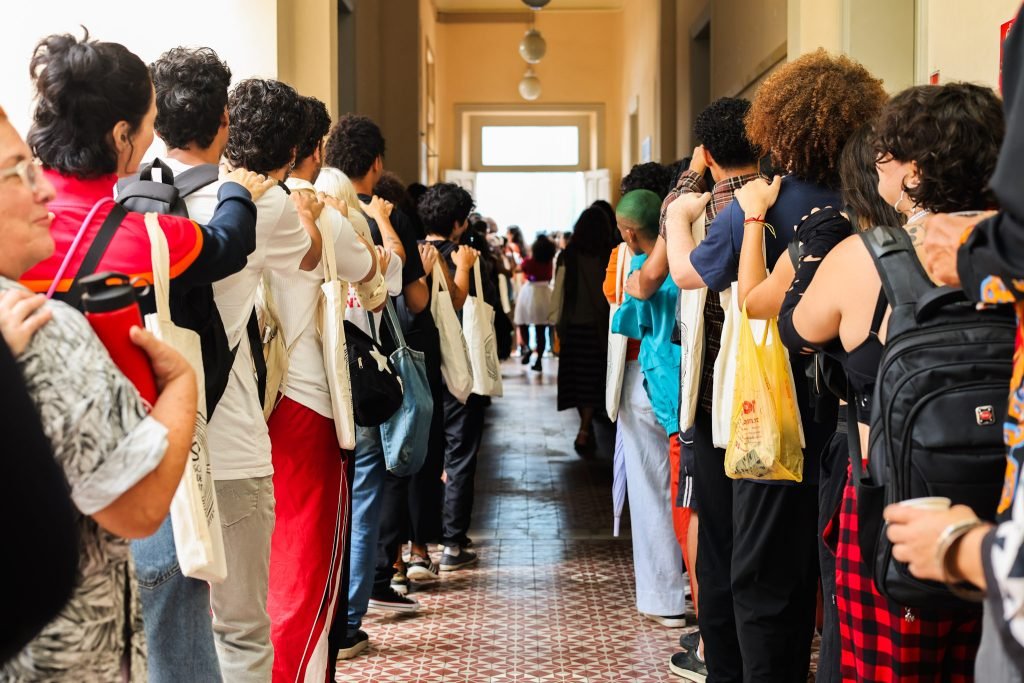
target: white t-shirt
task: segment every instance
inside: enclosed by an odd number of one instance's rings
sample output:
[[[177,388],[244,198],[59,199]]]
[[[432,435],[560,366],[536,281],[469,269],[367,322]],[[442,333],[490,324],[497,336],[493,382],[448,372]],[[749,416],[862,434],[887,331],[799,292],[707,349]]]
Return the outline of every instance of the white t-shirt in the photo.
[[[286,344],[290,347],[287,378],[284,395],[325,417],[332,418],[331,399],[324,366],[321,336],[317,330],[315,314],[324,278],[324,271],[322,262],[315,270],[307,272],[299,271],[287,275],[274,273],[271,277],[272,292],[277,306]],[[364,243],[359,240],[351,223],[342,214],[330,207],[325,207],[320,217],[320,225],[323,230],[330,230],[334,237],[336,261],[339,278],[348,281],[363,280],[373,264],[372,256]],[[305,189],[315,190],[312,184],[300,179],[290,179],[285,183],[294,191]]]
[[[282,188],[276,186],[269,189],[257,202],[256,245],[243,270],[214,284],[214,297],[225,328],[229,346],[238,348],[227,386],[207,429],[212,472],[215,480],[235,480],[273,475],[270,440],[259,397],[248,340],[245,330],[255,302],[256,292],[264,271],[287,275],[296,272],[312,243],[309,236],[299,222],[298,214],[289,196]],[[185,199],[190,217],[200,223],[208,222],[215,210],[220,181],[200,189]],[[188,169],[187,165],[168,158],[167,163],[176,174]]]

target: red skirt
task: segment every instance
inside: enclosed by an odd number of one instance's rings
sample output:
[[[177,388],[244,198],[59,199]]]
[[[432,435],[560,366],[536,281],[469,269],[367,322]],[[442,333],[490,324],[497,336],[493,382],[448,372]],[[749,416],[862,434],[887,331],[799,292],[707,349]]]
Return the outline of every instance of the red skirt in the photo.
[[[836,552],[836,592],[841,642],[841,672],[843,681],[890,683],[966,683],[974,680],[974,666],[981,633],[981,620],[952,613],[901,607],[891,603],[877,591],[867,566],[863,563],[857,538],[858,528],[855,487],[848,478],[839,515],[839,531]]]
[[[268,612],[271,619],[271,637],[274,648],[273,681],[280,682],[305,681],[323,683],[327,677],[328,644],[327,639],[336,606],[342,569],[347,520],[347,491],[346,470],[332,421],[286,397],[279,402],[268,423],[271,440],[276,504],[276,523],[271,542]]]

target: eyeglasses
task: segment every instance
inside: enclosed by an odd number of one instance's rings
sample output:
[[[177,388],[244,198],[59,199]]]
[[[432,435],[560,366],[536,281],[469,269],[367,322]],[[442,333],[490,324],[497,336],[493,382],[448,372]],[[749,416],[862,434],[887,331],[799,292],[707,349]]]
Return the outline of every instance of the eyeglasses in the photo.
[[[36,193],[38,190],[39,173],[40,165],[38,161],[30,159],[25,159],[12,166],[4,169],[0,169],[0,180],[4,180],[15,175],[19,177],[24,184],[31,192]]]

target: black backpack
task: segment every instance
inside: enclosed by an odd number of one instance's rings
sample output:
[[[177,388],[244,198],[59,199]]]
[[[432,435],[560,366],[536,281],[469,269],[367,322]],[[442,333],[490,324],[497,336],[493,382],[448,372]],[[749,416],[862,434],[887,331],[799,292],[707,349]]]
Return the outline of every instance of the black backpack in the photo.
[[[934,286],[918,260],[909,236],[900,228],[879,227],[861,235],[875,263],[892,310],[873,397],[868,450],[868,472],[862,470],[859,431],[853,425],[849,432],[852,468],[858,496],[859,545],[879,591],[897,605],[965,610],[979,608],[955,596],[942,584],[913,578],[906,564],[894,560],[882,517],[884,506],[917,497],[942,496],[969,506],[982,518],[993,521],[1002,486],[1005,466],[1003,431],[1012,366],[1016,324],[1010,307],[977,308],[960,289]],[[851,402],[851,425],[856,424]]]
[[[199,335],[204,366],[207,419],[211,417],[226,387],[237,349],[230,347],[219,311],[214,301],[213,289],[210,285],[181,288],[172,279],[170,294],[171,317],[175,324],[193,330]],[[153,212],[188,218],[188,211],[184,199],[194,192],[218,180],[219,170],[216,164],[202,164],[189,169],[176,177],[163,161],[157,159],[141,168],[140,174],[119,180],[117,202],[129,210],[142,213]],[[145,297],[141,303],[145,312],[153,312],[152,297]],[[153,180],[153,168],[160,169],[159,180]]]
[[[387,421],[401,408],[403,400],[403,386],[397,370],[387,354],[383,352],[377,340],[349,321],[345,321],[344,326],[351,387],[352,391],[354,420],[357,425],[363,427],[376,427]],[[367,318],[371,330],[375,330],[372,318],[368,313]]]

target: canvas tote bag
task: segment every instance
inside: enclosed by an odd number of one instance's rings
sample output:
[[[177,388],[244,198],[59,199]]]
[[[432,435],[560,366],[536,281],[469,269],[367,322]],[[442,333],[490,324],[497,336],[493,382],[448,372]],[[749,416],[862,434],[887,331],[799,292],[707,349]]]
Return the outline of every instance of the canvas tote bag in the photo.
[[[461,325],[451,299],[444,273],[439,263],[435,263],[432,272],[431,312],[439,333],[441,349],[441,368],[443,377],[449,391],[460,403],[465,403],[473,389],[474,378],[468,349]]]
[[[146,213],[145,222],[151,245],[153,279],[156,307],[156,313],[147,315],[144,322],[148,330],[182,354],[194,369],[198,387],[198,402],[195,428],[190,456],[171,503],[170,512],[177,556],[181,571],[185,576],[217,583],[226,579],[227,571],[219,513],[206,440],[207,418],[205,400],[204,371],[199,336],[194,331],[178,327],[171,321],[169,302],[169,253],[165,234],[160,226],[157,213]]]
[[[473,271],[476,295],[467,297],[463,310],[463,332],[469,352],[473,376],[472,393],[482,396],[502,397],[503,389],[494,322],[495,318],[495,311],[484,299],[479,258],[474,264]]]
[[[615,302],[610,305],[607,364],[606,371],[606,411],[610,420],[616,421],[620,404],[626,361],[628,338],[623,335],[612,332],[612,327],[615,316],[623,300],[623,288],[627,273],[629,261],[633,254],[626,244],[622,243],[618,247],[615,289]]]
[[[684,432],[693,426],[698,406],[698,396],[701,379],[701,372],[704,356],[704,310],[709,290],[705,287],[697,290],[681,290],[679,294],[678,320],[681,346],[679,430]],[[706,235],[706,218],[703,212],[691,226],[695,243],[700,243]]]
[[[317,309],[318,317],[318,329],[322,343],[324,364],[331,401],[334,425],[340,448],[350,450],[355,449],[356,435],[352,390],[350,377],[344,324],[347,305],[348,284],[338,278],[333,230],[329,226],[325,229],[321,226],[324,277]]]

